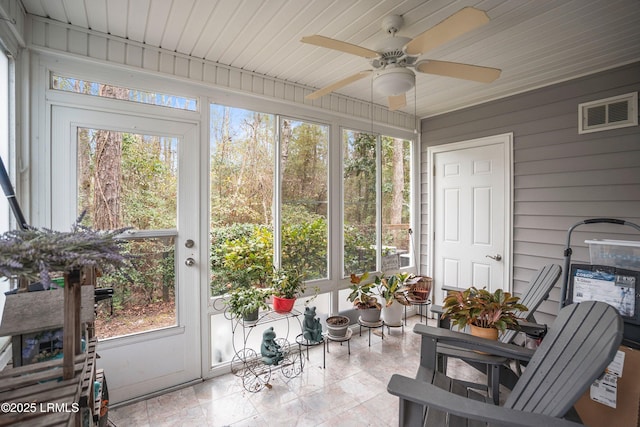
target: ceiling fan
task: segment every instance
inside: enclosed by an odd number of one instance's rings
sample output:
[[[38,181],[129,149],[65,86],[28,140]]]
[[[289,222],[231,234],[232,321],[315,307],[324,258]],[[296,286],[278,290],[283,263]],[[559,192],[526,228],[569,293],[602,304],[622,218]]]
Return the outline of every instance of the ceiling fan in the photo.
[[[395,110],[406,106],[406,92],[415,86],[415,74],[409,67],[419,72],[489,83],[497,79],[501,73],[500,69],[467,64],[426,59],[418,60],[421,54],[489,22],[489,17],[485,12],[471,7],[466,7],[455,13],[436,25],[412,39],[395,35],[403,24],[403,18],[398,15],[386,16],[382,23],[382,28],[392,36],[383,40],[375,50],[319,35],[306,36],[301,39],[302,42],[367,58],[374,69],[362,71],[309,94],[305,98],[311,100],[316,99],[373,74],[373,87],[375,91],[388,97],[389,110]]]

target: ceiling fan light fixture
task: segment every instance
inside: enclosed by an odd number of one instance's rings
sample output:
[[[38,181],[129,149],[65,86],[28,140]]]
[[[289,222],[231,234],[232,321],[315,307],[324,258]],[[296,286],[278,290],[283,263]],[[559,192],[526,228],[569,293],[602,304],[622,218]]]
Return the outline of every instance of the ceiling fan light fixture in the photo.
[[[415,74],[409,69],[402,67],[393,67],[375,72],[373,83],[374,90],[381,95],[388,96],[392,96],[402,94],[412,89],[415,85]]]

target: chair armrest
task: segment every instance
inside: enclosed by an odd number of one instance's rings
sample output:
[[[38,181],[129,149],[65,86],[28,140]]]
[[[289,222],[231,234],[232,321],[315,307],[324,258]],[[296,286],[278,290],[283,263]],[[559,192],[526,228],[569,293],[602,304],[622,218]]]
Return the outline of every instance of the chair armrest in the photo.
[[[431,313],[435,315],[436,325],[437,327],[442,328],[448,329],[451,327],[449,318],[443,318],[442,315],[444,311],[443,306],[439,305],[431,304],[430,309]]]
[[[421,335],[423,339],[427,338],[431,338],[439,343],[470,350],[476,350],[488,353],[494,355],[522,361],[529,361],[536,350],[520,347],[512,344],[508,344],[497,341],[488,340],[465,333],[442,328],[432,327],[422,324],[416,324],[414,328],[414,332]]]
[[[443,306],[439,305],[432,304],[430,307],[430,311],[435,314],[437,314],[440,316],[442,315],[443,311],[444,311]]]
[[[388,392],[403,399],[466,418],[488,422],[492,425],[497,425],[519,427],[572,427],[583,426],[580,424],[550,416],[511,409],[498,406],[471,399],[451,393],[427,382],[417,380],[396,374],[394,374],[389,381],[387,388]]]
[[[528,334],[538,336],[542,336],[546,335],[547,331],[547,325],[544,324],[540,324],[523,320],[518,320],[518,324],[520,327],[520,331]]]

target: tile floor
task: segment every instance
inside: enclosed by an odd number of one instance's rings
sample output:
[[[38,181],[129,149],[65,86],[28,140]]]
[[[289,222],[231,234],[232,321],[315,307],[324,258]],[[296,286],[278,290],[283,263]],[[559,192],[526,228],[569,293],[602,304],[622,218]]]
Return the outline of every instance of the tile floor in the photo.
[[[351,341],[351,352],[349,356],[346,344],[331,342],[326,359],[326,368],[323,369],[322,346],[313,347],[300,375],[289,380],[278,371],[273,372],[269,382],[272,387],[253,393],[245,391],[239,377],[229,374],[153,398],[113,409],[109,413],[110,425],[119,427],[198,426],[374,426],[395,426],[398,422],[398,398],[387,393],[386,384],[394,372],[413,377],[419,362],[419,336],[412,332],[413,325],[420,320],[419,315],[408,318],[404,333],[398,328],[385,329],[383,340],[378,329],[372,333],[370,348],[367,330],[363,328],[361,337],[356,326]],[[448,370],[450,375],[470,380],[482,380],[477,372],[458,362],[451,361]]]

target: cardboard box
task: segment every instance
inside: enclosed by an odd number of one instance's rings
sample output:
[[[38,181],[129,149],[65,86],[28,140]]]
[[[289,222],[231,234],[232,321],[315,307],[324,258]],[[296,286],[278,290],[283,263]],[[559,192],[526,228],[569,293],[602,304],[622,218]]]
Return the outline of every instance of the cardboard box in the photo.
[[[576,403],[575,407],[583,423],[589,427],[638,427],[640,423],[640,351],[622,345],[619,350],[625,353],[622,377],[617,379],[617,390],[614,408],[590,399],[590,389]]]

